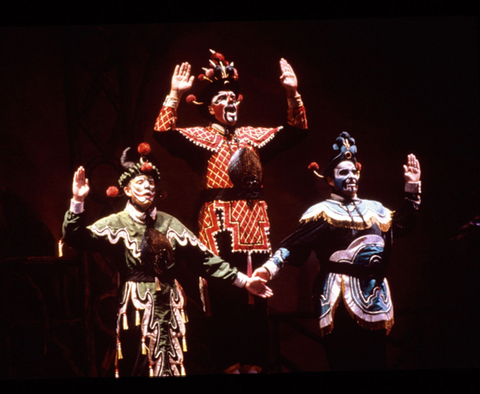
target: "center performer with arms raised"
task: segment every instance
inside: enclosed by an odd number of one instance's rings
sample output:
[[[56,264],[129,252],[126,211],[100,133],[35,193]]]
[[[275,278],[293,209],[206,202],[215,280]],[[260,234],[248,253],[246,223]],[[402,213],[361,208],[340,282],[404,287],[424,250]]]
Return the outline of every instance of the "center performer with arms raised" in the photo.
[[[262,196],[262,165],[275,155],[299,143],[307,135],[307,123],[305,109],[297,89],[297,78],[292,68],[284,58],[280,60],[280,81],[286,90],[288,107],[286,124],[269,128],[264,127],[238,126],[238,109],[243,98],[240,91],[238,70],[219,53],[213,51],[209,65],[198,78],[206,86],[198,97],[191,95],[187,97],[187,102],[196,105],[200,114],[210,122],[205,126],[177,128],[177,109],[183,94],[192,87],[194,78],[191,74],[191,67],[187,62],[176,66],[171,82],[171,90],[164,103],[155,125],[154,138],[173,155],[185,159],[201,180],[200,209],[198,220],[200,240],[213,251],[239,269],[251,274],[271,252],[269,236],[270,227],[267,211],[267,205]],[[269,338],[266,302],[240,295],[222,296],[215,284],[209,283],[209,295],[212,317],[212,348],[218,371],[230,373],[257,372],[267,367]]]

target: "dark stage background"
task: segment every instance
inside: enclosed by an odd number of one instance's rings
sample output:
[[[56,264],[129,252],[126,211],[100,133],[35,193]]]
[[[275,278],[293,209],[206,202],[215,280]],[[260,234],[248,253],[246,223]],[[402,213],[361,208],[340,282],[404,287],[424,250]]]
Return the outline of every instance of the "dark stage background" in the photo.
[[[418,226],[413,234],[396,242],[388,274],[397,318],[389,341],[389,362],[392,370],[479,368],[479,296],[478,226],[459,229],[480,214],[479,186],[479,147],[478,18],[472,15],[436,15],[321,19],[323,15],[311,14],[311,19],[281,21],[85,24],[6,26],[0,28],[0,208],[2,276],[1,305],[1,378],[104,376],[110,368],[101,364],[108,359],[112,317],[112,280],[96,257],[77,258],[75,252],[67,249],[63,258],[58,258],[56,246],[61,237],[61,224],[71,196],[71,178],[77,165],[87,165],[93,188],[86,207],[91,222],[124,204],[110,205],[102,195],[106,187],[116,182],[116,164],[123,148],[148,141],[161,168],[167,198],[158,202],[158,208],[176,216],[189,227],[195,228],[196,179],[184,162],[171,156],[152,139],[153,124],[166,95],[175,64],[190,61],[196,76],[207,63],[210,48],[221,52],[238,68],[244,97],[240,110],[241,125],[270,126],[284,123],[286,112],[285,93],[279,82],[279,59],[284,56],[294,68],[307,111],[310,133],[304,142],[272,160],[265,168],[265,193],[271,221],[271,238],[274,248],[294,229],[301,214],[311,205],[327,196],[327,187],[307,170],[308,163],[316,160],[322,169],[331,156],[334,139],[344,129],[356,138],[363,169],[359,197],[379,200],[393,210],[401,204],[403,187],[402,167],[408,153],[415,153],[422,165],[423,194]],[[286,267],[271,285],[276,295],[270,301],[271,316],[280,337],[272,350],[280,372],[322,372],[327,370],[321,346],[314,336],[315,322],[309,318],[310,306],[309,290],[317,267],[313,259],[301,268]],[[195,109],[182,102],[179,111],[179,127],[205,123]]]

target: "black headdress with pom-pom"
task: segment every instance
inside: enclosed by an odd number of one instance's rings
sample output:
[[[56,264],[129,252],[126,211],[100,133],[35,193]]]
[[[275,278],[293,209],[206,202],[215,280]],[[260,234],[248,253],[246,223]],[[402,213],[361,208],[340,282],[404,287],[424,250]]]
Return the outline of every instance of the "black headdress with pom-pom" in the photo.
[[[145,175],[152,176],[156,182],[160,181],[160,171],[147,157],[151,151],[150,145],[146,142],[139,144],[137,151],[140,156],[135,159],[129,157],[130,147],[125,149],[122,154],[120,161],[124,171],[120,176],[118,180],[118,184],[121,189],[128,185],[129,181],[133,178],[139,175]],[[110,197],[115,197],[119,195],[119,189],[115,186],[110,186],[105,193]]]
[[[309,169],[313,170],[314,173],[319,177],[324,178],[329,177],[333,178],[333,170],[340,162],[345,161],[351,161],[355,164],[356,168],[360,171],[361,167],[360,163],[356,160],[357,148],[355,143],[355,139],[350,136],[348,132],[344,131],[336,138],[335,144],[334,142],[333,147],[333,151],[339,151],[327,164],[322,175],[317,172],[319,168],[318,164],[314,162],[309,165]]]

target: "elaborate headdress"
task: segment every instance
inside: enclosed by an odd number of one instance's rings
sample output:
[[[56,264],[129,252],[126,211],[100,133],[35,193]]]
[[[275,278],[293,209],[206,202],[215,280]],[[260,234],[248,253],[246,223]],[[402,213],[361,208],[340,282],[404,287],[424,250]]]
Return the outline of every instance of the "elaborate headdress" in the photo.
[[[212,119],[208,109],[208,107],[211,103],[211,99],[220,91],[224,90],[233,91],[237,96],[237,100],[241,102],[240,87],[238,81],[239,78],[237,69],[234,66],[233,62],[228,62],[222,54],[210,49],[211,55],[209,62],[209,67],[203,67],[204,73],[200,74],[197,78],[199,81],[206,82],[207,86],[203,90],[198,97],[192,94],[187,97],[186,101],[191,104],[195,104],[200,114],[208,119]]]
[[[334,151],[339,151],[329,162],[326,166],[322,176],[318,171],[319,167],[317,163],[314,162],[309,165],[309,169],[313,170],[313,171],[317,176],[322,178],[331,177],[333,178],[333,170],[340,162],[345,161],[352,161],[360,172],[361,168],[361,164],[356,160],[357,148],[355,144],[355,140],[350,136],[348,132],[343,131],[337,138],[333,146]]]
[[[135,159],[127,156],[131,148],[129,147],[123,151],[120,161],[124,171],[120,176],[118,180],[119,187],[122,189],[128,184],[131,179],[139,175],[145,175],[152,176],[157,183],[160,179],[160,171],[147,157],[151,151],[150,145],[144,142],[138,145],[137,151],[140,156]],[[116,197],[119,193],[119,189],[115,186],[110,186],[106,192],[109,197]]]

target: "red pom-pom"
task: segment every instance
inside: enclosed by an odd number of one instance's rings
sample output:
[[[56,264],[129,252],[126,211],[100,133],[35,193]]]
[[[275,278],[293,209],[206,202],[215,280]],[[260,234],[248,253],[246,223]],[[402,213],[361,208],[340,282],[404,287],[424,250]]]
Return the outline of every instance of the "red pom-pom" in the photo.
[[[114,198],[118,196],[119,192],[118,188],[114,186],[110,186],[106,191],[106,195],[109,197]]]
[[[214,71],[213,69],[209,69],[206,71],[206,75],[205,75],[207,78],[212,79],[214,76]]]
[[[196,96],[192,94],[188,95],[186,98],[186,102],[189,104],[193,102],[194,101],[196,101]]]
[[[202,81],[207,77],[203,74],[201,74],[197,76],[198,80]]]
[[[152,163],[148,162],[144,162],[141,167],[141,171],[145,173],[150,173],[152,171],[153,167]]]
[[[223,55],[221,53],[215,52],[211,55],[211,58],[212,60],[221,61],[225,63],[225,59]]]
[[[361,171],[362,166],[361,163],[357,162],[357,170],[360,171]]]
[[[237,98],[238,103],[239,102],[243,101],[243,95],[241,94],[239,94]]]
[[[319,170],[319,166],[316,162],[312,162],[308,167],[308,169],[313,170]]]
[[[151,151],[150,145],[147,143],[141,143],[138,147],[138,151],[140,155],[144,156],[149,154]]]

